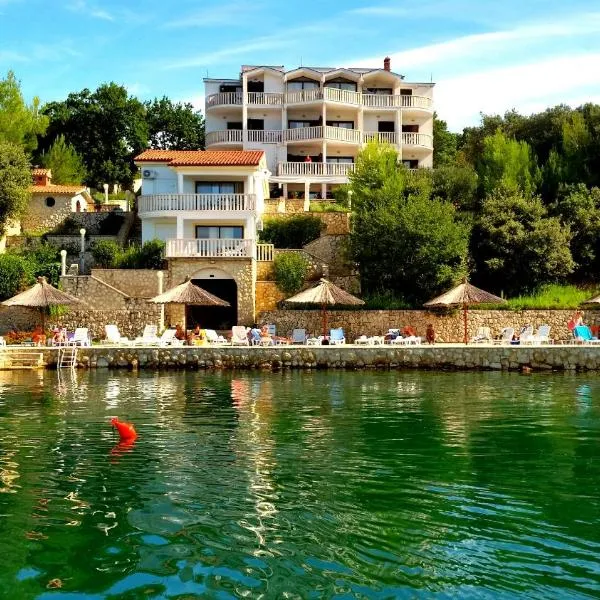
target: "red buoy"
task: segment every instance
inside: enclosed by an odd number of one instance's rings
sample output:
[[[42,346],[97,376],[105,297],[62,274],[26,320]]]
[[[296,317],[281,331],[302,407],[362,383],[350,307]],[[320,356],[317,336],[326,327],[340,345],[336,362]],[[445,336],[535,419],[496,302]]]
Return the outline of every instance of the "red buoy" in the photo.
[[[121,441],[132,441],[137,438],[137,434],[133,425],[134,424],[119,421],[117,417],[111,418],[111,423],[118,431]]]

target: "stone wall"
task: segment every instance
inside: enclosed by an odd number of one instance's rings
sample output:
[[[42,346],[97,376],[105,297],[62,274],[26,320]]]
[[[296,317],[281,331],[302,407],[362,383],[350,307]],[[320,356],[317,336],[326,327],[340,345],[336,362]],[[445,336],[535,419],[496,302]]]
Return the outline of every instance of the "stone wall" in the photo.
[[[348,260],[347,255],[346,247],[348,239],[348,235],[322,235],[321,237],[305,245],[303,249],[323,263],[328,265],[328,272],[330,277],[346,277],[354,274],[354,265]]]
[[[342,327],[346,334],[347,339],[352,340],[361,335],[380,335],[389,329],[410,326],[416,328],[418,335],[424,336],[427,325],[432,322],[438,341],[451,342],[462,342],[464,328],[462,310],[445,313],[417,310],[329,310],[328,315],[329,328]],[[559,310],[501,311],[479,310],[468,310],[468,334],[470,338],[476,334],[478,327],[489,326],[493,335],[498,335],[504,327],[514,327],[517,332],[522,327],[530,324],[537,328],[541,324],[551,325],[551,338],[558,340],[569,340],[571,336],[566,324],[574,311]],[[289,333],[295,328],[304,328],[310,333],[321,334],[322,324],[322,316],[320,310],[278,310],[263,312],[256,318],[262,322],[274,323],[282,334]],[[600,324],[600,311],[587,311],[585,320],[591,325]]]
[[[72,214],[72,202],[73,194],[57,194],[49,192],[42,194],[33,194],[28,204],[27,209],[21,220],[22,229],[27,232],[46,231],[55,227],[61,223]],[[51,196],[55,201],[55,205],[49,208],[46,204],[46,198]]]
[[[62,289],[82,300],[87,308],[93,310],[104,310],[111,309],[122,310],[126,309],[129,295],[94,276],[67,276],[61,276],[60,281]]]
[[[91,275],[105,282],[132,297],[141,298],[150,298],[158,295],[158,271],[149,269],[108,269],[92,268]],[[167,289],[165,280],[163,287],[163,292]]]
[[[211,269],[217,271],[223,271],[231,276],[237,284],[238,306],[238,324],[250,326],[255,320],[255,297],[256,261],[249,259],[223,258],[216,259],[186,258],[168,259],[168,276],[165,283],[165,290],[184,281],[186,277],[192,277],[203,269]]]
[[[283,369],[443,369],[573,371],[600,370],[600,346],[540,346],[536,347],[516,346],[447,346],[393,347],[319,346],[233,347],[224,345],[215,347],[176,347],[170,348],[97,346],[78,350],[78,366],[85,368],[137,368],[166,369],[172,368],[245,369],[278,370]],[[44,348],[40,349],[48,366],[56,365],[58,353],[56,349]]]
[[[32,331],[40,322],[40,311],[36,309],[30,309],[23,307],[10,307],[0,306],[0,336],[15,329],[19,331]]]
[[[285,294],[279,289],[274,281],[259,281],[256,282],[256,313],[260,314],[266,311],[272,311],[277,310],[277,303],[285,298]]]

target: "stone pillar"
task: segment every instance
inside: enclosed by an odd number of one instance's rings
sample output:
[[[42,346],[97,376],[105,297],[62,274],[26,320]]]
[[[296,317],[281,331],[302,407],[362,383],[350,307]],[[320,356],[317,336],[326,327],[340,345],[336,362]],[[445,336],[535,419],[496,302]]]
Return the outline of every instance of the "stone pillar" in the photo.
[[[184,189],[184,184],[183,173],[177,173],[177,192],[178,194],[182,194]]]
[[[183,239],[184,237],[184,220],[182,216],[177,216],[176,227],[176,238],[179,239]]]
[[[163,271],[157,271],[157,284],[158,291],[157,295],[163,294],[163,285],[164,275]],[[165,305],[161,303],[160,308],[160,315],[159,328],[159,332],[163,331],[165,327]]]

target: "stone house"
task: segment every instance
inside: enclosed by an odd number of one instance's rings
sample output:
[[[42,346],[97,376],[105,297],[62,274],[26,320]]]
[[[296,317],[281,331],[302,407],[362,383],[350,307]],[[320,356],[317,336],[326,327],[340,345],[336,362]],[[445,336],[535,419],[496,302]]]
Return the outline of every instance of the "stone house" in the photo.
[[[56,185],[51,183],[52,175],[50,169],[33,168],[32,173],[33,184],[30,189],[32,196],[26,212],[21,219],[21,229],[25,232],[44,231],[54,228],[68,217],[70,213],[87,211],[89,205],[93,204],[93,200],[85,185]]]

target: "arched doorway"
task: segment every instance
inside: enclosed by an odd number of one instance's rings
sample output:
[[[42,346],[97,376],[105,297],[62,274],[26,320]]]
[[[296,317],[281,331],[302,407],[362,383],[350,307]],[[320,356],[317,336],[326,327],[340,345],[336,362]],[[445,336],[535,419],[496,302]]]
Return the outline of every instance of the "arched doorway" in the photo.
[[[193,283],[229,303],[231,307],[186,306],[186,322],[188,328],[193,328],[197,325],[203,328],[226,330],[237,324],[238,312],[237,283],[230,274],[222,270],[208,268],[195,273],[191,278]]]

